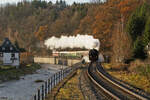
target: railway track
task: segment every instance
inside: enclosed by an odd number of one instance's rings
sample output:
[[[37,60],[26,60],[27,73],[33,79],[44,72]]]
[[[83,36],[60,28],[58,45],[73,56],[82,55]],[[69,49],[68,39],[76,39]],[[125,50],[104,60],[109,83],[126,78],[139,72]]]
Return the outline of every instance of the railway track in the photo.
[[[82,71],[81,75],[81,79],[80,79],[82,83],[81,86],[83,88],[81,88],[83,92],[83,95],[86,97],[85,100],[111,100],[109,99],[113,100],[113,98],[111,97],[101,89],[101,92],[99,87],[98,89],[97,86],[94,82],[93,84],[92,80],[88,77],[87,69],[89,68],[87,67]]]
[[[150,100],[150,98],[145,96],[141,95],[125,86],[123,84],[119,83],[111,78],[111,76],[107,73],[105,71],[100,64],[96,63],[92,63],[94,64],[90,64],[89,69],[88,67],[87,75],[89,79],[90,79],[92,83],[96,85],[99,90],[99,91],[103,91],[104,94],[112,100],[112,99],[117,100]]]

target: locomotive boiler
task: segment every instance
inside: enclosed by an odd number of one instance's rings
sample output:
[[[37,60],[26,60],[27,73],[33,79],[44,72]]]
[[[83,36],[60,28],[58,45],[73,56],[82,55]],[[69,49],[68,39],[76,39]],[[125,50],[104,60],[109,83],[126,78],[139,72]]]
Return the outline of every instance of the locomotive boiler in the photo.
[[[95,62],[98,61],[99,57],[99,53],[98,50],[95,49],[91,49],[89,52],[89,59],[91,62]]]

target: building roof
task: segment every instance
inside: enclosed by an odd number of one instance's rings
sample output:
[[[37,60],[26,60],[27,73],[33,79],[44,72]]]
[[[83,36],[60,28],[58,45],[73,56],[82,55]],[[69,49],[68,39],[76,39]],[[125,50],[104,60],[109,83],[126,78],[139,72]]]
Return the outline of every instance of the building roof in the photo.
[[[7,38],[5,38],[5,39],[1,46],[0,47],[0,52],[4,52],[8,53],[11,52],[15,52],[16,53],[20,51],[11,43],[11,41]]]

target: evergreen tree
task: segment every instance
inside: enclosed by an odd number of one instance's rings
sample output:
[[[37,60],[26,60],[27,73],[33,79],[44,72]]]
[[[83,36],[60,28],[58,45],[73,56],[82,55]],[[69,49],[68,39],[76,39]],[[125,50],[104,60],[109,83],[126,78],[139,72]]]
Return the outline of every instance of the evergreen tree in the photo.
[[[19,50],[20,49],[17,39],[15,42],[15,47]]]
[[[133,41],[135,41],[137,37],[142,35],[145,25],[145,21],[143,17],[140,17],[134,14],[130,17],[130,18],[127,25],[127,31],[130,35]]]
[[[27,51],[23,48],[20,48],[20,47],[17,40],[15,42],[15,47],[21,52],[25,52]]]
[[[145,59],[147,55],[146,54],[145,50],[144,49],[145,47],[141,38],[139,36],[136,41],[134,43],[133,53],[134,57],[133,55],[134,58]]]
[[[144,37],[143,35],[144,44],[145,46],[148,45],[149,41],[150,43],[150,17],[149,17],[145,27]]]

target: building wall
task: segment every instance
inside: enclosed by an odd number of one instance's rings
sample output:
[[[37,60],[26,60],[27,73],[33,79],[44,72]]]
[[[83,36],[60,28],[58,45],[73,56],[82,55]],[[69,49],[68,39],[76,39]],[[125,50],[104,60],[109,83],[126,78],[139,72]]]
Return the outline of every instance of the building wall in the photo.
[[[20,62],[19,53],[15,53],[15,57],[17,59],[13,61],[15,62],[11,64],[14,66],[19,66],[20,64]]]
[[[4,65],[8,65],[12,64],[11,55],[11,53],[3,53],[3,63]]]
[[[34,57],[34,62],[37,63],[43,63],[56,64],[62,64],[60,63],[65,64],[69,66],[70,66],[74,64],[78,63],[82,60],[71,59],[67,59],[69,60],[59,58],[49,57],[50,58],[46,57]]]
[[[20,62],[19,61],[19,53],[15,53],[15,56],[16,60],[12,61],[11,58],[12,58],[11,55],[13,53],[3,53],[3,64],[6,65],[19,66]]]

